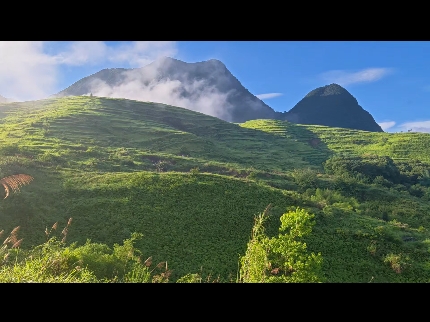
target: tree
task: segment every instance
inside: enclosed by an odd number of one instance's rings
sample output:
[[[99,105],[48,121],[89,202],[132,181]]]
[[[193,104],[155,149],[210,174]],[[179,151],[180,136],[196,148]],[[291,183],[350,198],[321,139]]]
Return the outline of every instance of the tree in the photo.
[[[265,211],[256,217],[251,236],[245,255],[240,258],[239,282],[250,283],[287,283],[310,282],[320,282],[323,280],[321,274],[322,254],[308,253],[306,243],[300,241],[300,238],[310,233],[315,222],[312,220],[314,216],[299,208],[293,211],[286,212],[280,217],[281,225],[279,229],[279,235],[271,238],[265,235],[264,224],[268,216],[269,206]]]

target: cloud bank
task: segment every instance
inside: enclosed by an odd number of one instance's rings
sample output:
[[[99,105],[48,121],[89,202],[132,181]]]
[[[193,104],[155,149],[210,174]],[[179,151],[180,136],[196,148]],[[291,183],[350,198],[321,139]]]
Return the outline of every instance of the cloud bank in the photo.
[[[430,120],[426,120],[428,121],[423,121],[405,122],[398,125],[397,126],[395,121],[387,121],[378,123],[384,131],[389,130],[388,132],[409,132],[407,131],[413,132],[417,132],[430,133]]]
[[[15,41],[4,41],[0,43],[0,87],[1,95],[17,100],[28,100],[46,97],[55,86],[57,77],[57,71],[55,58],[43,52],[43,42],[37,41],[33,42]]]
[[[428,121],[420,121],[410,122],[406,122],[398,126],[399,130],[406,132],[406,131],[410,130],[413,132],[421,132],[430,133],[430,120],[426,120]]]
[[[176,43],[168,41],[147,41],[125,42],[116,44],[98,41],[61,42],[52,43],[40,41],[0,41],[0,94],[5,97],[20,101],[41,99],[59,91],[58,84],[59,71],[62,66],[102,65],[107,63],[122,64],[128,67],[140,67],[153,61],[162,56],[174,57],[177,53]],[[56,48],[53,53],[48,50],[50,46]]]
[[[281,93],[265,93],[267,94],[262,94],[254,95],[258,98],[262,100],[267,99],[278,97],[284,95]]]
[[[157,76],[159,72],[160,68],[169,68],[166,64],[161,66],[156,64],[152,64],[142,69],[137,69],[123,72],[125,79],[118,85],[110,85],[99,79],[95,79],[90,85],[90,93],[95,96],[118,98],[124,98],[141,101],[161,103],[185,108],[220,118],[231,122],[230,111],[232,107],[228,102],[228,98],[231,92],[223,93],[218,90],[215,86],[207,84],[205,80],[181,79],[165,79],[157,80]]]
[[[369,82],[373,82],[379,80],[393,72],[393,69],[389,68],[369,68],[354,72],[350,72],[341,70],[334,70],[326,72],[320,75],[321,79],[329,83],[335,83],[340,85],[345,86],[353,84]]]

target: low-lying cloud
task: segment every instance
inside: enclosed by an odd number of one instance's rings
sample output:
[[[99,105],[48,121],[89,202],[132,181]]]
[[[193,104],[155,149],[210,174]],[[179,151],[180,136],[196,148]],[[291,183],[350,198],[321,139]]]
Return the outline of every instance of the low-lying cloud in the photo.
[[[430,133],[430,120],[426,120],[428,121],[424,121],[406,122],[404,123],[399,125],[398,128],[400,130],[404,132],[408,131],[417,132],[421,132]]]
[[[54,42],[32,41],[2,41],[0,45],[0,95],[16,101],[25,101],[42,99],[60,91],[59,80],[62,67],[99,66],[101,70],[107,66],[129,68],[141,67],[146,66],[162,57],[175,57],[178,51],[176,42],[164,41],[109,42],[97,41]],[[124,82],[116,86],[109,85],[100,80],[96,80],[91,86],[92,95],[98,96],[133,99],[141,101],[150,101],[183,107],[227,120],[229,120],[229,111],[231,107],[227,100],[229,93],[221,93],[214,86],[210,86],[202,81],[166,79],[156,81],[159,65],[153,63],[153,68],[145,68],[145,74],[141,73],[140,69],[132,69],[126,72]]]
[[[265,93],[267,94],[262,94],[254,95],[258,98],[262,100],[267,99],[278,97],[284,95],[281,93]]]
[[[1,95],[16,100],[28,100],[46,97],[55,86],[57,77],[57,71],[55,58],[43,52],[43,42],[39,41],[28,42],[22,41],[4,41],[0,43],[0,83]]]
[[[384,131],[390,130],[388,132],[394,133],[395,132],[419,132],[430,133],[430,120],[426,120],[428,121],[422,121],[406,122],[396,125],[397,123],[394,121],[387,121],[378,123]]]
[[[329,83],[335,83],[340,85],[345,86],[358,83],[371,82],[377,81],[390,74],[393,72],[393,68],[369,68],[354,72],[350,72],[342,70],[334,70],[326,72],[320,75],[320,78]]]
[[[148,102],[154,102],[181,107],[213,116],[229,121],[231,120],[230,114],[231,104],[227,103],[230,92],[222,93],[214,86],[208,85],[205,80],[193,80],[165,79],[157,80],[157,68],[160,67],[155,65],[151,67],[147,66],[142,73],[139,69],[124,72],[125,80],[117,85],[110,85],[99,79],[95,79],[90,85],[90,94],[96,96],[116,98],[123,98]]]
[[[165,41],[147,41],[125,42],[114,45],[112,43],[97,41],[57,42],[53,43],[40,41],[0,41],[0,95],[19,101],[43,99],[59,91],[58,84],[60,70],[61,66],[100,66],[104,68],[106,64],[120,64],[124,67],[141,67],[163,56],[174,57],[177,53],[177,47],[175,42]]]
[[[383,130],[385,131],[388,130],[388,129],[393,127],[396,123],[395,121],[385,121],[387,122],[382,122],[378,123],[382,129]]]

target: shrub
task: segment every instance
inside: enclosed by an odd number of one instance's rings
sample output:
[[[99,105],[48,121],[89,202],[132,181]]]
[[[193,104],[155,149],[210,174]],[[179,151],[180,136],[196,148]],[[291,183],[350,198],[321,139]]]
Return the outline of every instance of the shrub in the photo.
[[[392,253],[389,254],[384,257],[384,263],[388,263],[395,272],[399,274],[399,273],[403,272],[406,267],[409,266],[409,257],[406,256],[402,254],[397,255]]]
[[[310,233],[315,222],[312,220],[314,216],[307,213],[305,210],[298,208],[283,214],[280,219],[281,223],[279,230],[279,235],[271,238],[265,235],[264,224],[267,218],[269,207],[261,214],[256,216],[250,240],[248,243],[245,255],[240,258],[239,281],[245,283],[279,282],[283,283],[300,282],[319,282],[323,280],[320,274],[322,262],[322,257],[320,253],[317,254],[313,253],[308,254],[306,243],[299,241],[300,238]]]
[[[306,169],[294,169],[292,173],[295,182],[302,190],[306,188],[315,188],[317,187],[318,177],[317,178],[318,172],[314,170],[309,168],[304,168]]]

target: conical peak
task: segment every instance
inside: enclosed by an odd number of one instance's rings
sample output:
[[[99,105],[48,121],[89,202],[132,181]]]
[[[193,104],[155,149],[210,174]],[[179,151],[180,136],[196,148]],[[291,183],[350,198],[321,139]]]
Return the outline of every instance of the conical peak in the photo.
[[[352,95],[346,90],[346,89],[341,86],[337,84],[334,83],[332,84],[317,88],[308,93],[305,97],[318,96],[322,96],[339,95],[346,94],[350,96]]]

